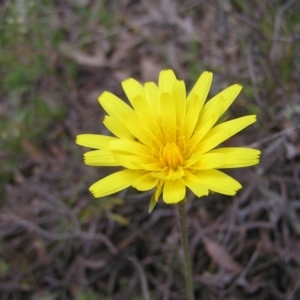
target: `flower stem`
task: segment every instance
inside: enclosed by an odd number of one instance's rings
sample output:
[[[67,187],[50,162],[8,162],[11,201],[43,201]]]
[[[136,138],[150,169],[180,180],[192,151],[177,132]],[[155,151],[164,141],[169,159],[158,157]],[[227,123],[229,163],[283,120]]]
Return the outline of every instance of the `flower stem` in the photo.
[[[186,289],[188,300],[195,300],[194,295],[193,284],[192,273],[191,262],[188,243],[188,239],[186,223],[185,205],[185,201],[178,202],[179,221],[182,247],[184,255],[184,267],[185,277]]]

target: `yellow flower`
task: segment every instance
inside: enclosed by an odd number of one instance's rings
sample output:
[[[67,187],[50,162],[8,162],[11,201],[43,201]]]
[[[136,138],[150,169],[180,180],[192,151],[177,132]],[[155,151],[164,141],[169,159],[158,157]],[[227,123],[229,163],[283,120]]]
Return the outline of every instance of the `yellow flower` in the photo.
[[[241,187],[241,183],[217,169],[236,168],[250,166],[259,163],[260,150],[237,147],[215,148],[221,143],[256,121],[256,115],[251,115],[242,117],[216,125],[216,123],[236,98],[243,87],[237,84],[230,86],[205,103],[211,84],[213,76],[211,72],[205,72],[201,75],[190,93],[186,96],[185,82],[177,79],[172,70],[164,70],[160,72],[158,86],[152,82],[148,82],[143,86],[135,80],[131,78],[122,82],[122,86],[130,102],[131,107],[110,92],[104,92],[99,98],[99,102],[107,113],[103,123],[114,136],[83,134],[77,136],[76,143],[82,146],[97,149],[84,154],[85,164],[92,166],[119,166],[124,169],[114,173],[94,183],[90,188],[91,193],[97,198],[109,195],[131,186],[140,191],[155,189],[151,202],[152,209],[162,194],[164,203],[175,204],[185,199],[187,187],[198,197],[208,195],[210,191],[216,192],[227,195],[234,195]]]

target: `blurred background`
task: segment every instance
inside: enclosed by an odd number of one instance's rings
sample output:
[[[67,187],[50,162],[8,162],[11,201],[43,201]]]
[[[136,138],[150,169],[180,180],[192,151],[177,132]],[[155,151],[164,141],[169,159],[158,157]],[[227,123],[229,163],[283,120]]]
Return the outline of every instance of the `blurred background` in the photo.
[[[83,149],[74,143],[76,135],[82,133],[108,133],[102,124],[104,113],[96,98],[106,89],[126,100],[119,82],[131,76],[142,82],[156,80],[160,69],[172,68],[180,79],[184,79],[189,89],[205,69],[215,73],[210,97],[235,82],[243,85],[243,91],[227,113],[229,119],[255,113],[259,119],[256,123],[229,140],[226,145],[255,147],[264,151],[259,166],[227,172],[242,183],[243,188],[234,198],[216,194],[199,199],[189,195],[187,206],[188,223],[196,299],[300,299],[300,55],[300,0],[214,0],[210,1],[138,0],[68,0],[1,0],[0,8],[0,299],[49,300],[63,299],[90,300],[186,299],[180,256],[180,245],[176,207],[159,203],[149,216],[148,209],[151,193],[141,193],[131,188],[116,195],[95,200],[88,191],[90,184],[112,172],[109,168],[85,167],[82,159]]]

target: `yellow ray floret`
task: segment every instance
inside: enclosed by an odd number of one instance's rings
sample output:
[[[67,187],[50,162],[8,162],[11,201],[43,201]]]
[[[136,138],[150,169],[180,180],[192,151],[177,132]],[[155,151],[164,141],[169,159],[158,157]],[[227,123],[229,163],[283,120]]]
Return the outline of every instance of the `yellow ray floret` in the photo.
[[[242,89],[241,85],[235,84],[225,89],[209,100],[207,100],[213,77],[212,72],[205,72],[201,75],[188,95],[183,81],[177,79],[172,70],[165,70],[160,72],[157,86],[154,82],[148,82],[143,85],[131,78],[124,81],[122,86],[129,101],[129,105],[110,92],[104,92],[99,98],[99,102],[107,113],[103,122],[106,127],[114,136],[109,136],[90,134],[82,134],[77,136],[76,143],[82,146],[95,149],[84,154],[84,160],[87,165],[94,166],[119,166],[124,169],[114,173],[94,183],[90,188],[91,193],[97,198],[109,195],[131,186],[140,191],[155,189],[149,208],[150,212],[160,197],[168,204],[175,204],[185,199],[187,187],[198,197],[208,195],[210,191],[233,196],[243,186],[238,182],[218,169],[247,167],[259,163],[260,151],[256,149],[232,147],[224,148],[217,148],[220,144],[256,121],[256,115],[245,116],[216,125],[219,120],[236,98]]]

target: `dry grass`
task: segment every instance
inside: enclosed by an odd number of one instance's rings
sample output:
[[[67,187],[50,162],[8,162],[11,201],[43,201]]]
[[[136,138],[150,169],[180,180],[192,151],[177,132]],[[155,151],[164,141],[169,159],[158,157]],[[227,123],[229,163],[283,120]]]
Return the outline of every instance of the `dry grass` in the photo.
[[[242,182],[243,188],[235,198],[213,195],[199,200],[189,194],[187,210],[196,299],[282,299],[295,300],[300,298],[300,72],[300,6],[298,1],[260,0],[250,1],[173,1],[169,0],[143,1],[126,0],[118,1],[77,0],[73,1],[31,1],[7,0],[0,4],[0,40],[2,44],[0,56],[0,73],[3,79],[0,85],[1,167],[0,173],[1,193],[5,195],[0,200],[0,299],[33,299],[46,300],[65,299],[88,300],[100,299],[125,300],[151,299],[176,300],[184,299],[184,282],[181,269],[176,208],[159,203],[150,216],[147,212],[151,195],[130,189],[112,197],[94,200],[87,190],[89,185],[107,173],[107,169],[85,167],[82,162],[82,150],[74,144],[75,135],[86,132],[107,133],[102,124],[103,112],[97,102],[97,96],[106,89],[124,97],[119,81],[132,76],[142,81],[156,80],[159,69],[171,68],[191,85],[204,69],[214,71],[213,94],[232,83],[241,83],[244,91],[230,110],[230,118],[253,113],[259,115],[257,124],[230,140],[229,145],[250,145],[261,149],[263,153],[260,166],[233,171],[233,176]]]

